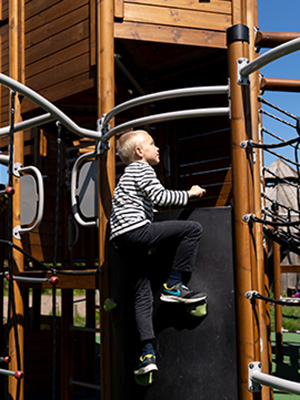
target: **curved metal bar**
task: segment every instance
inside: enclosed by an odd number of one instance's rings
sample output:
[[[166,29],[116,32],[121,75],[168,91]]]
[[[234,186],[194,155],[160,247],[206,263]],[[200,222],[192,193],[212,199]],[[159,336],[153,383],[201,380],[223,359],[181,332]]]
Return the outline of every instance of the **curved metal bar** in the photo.
[[[76,221],[81,225],[86,227],[91,226],[96,226],[96,221],[92,221],[88,222],[85,221],[80,217],[78,203],[76,197],[77,180],[78,172],[80,167],[86,159],[96,156],[96,152],[91,152],[82,155],[78,158],[74,164],[72,171],[71,178],[71,202],[73,214]]]
[[[300,49],[300,38],[296,38],[278,46],[268,51],[246,65],[240,68],[239,73],[242,77],[246,77],[258,70],[264,66],[284,56],[296,51]]]
[[[8,165],[9,161],[9,155],[0,154],[0,164],[4,165]]]
[[[146,104],[155,101],[165,100],[173,98],[193,96],[200,95],[205,95],[212,94],[210,95],[221,94],[228,94],[229,90],[229,85],[224,85],[222,86],[194,87],[189,88],[177,89],[159,92],[138,97],[139,98],[132,99],[117,106],[105,115],[101,124],[105,127],[113,117],[122,112],[130,108],[140,105]]]
[[[56,119],[60,121],[68,130],[80,136],[87,137],[92,139],[99,140],[100,136],[100,132],[95,131],[83,128],[80,127],[60,110],[49,101],[31,89],[15,80],[1,73],[0,74],[0,84],[12,89],[21,94],[38,105],[43,109],[49,113]]]
[[[31,172],[36,176],[36,180],[38,185],[39,203],[38,208],[36,219],[33,225],[28,228],[23,228],[19,225],[14,227],[13,231],[13,235],[17,238],[20,239],[20,234],[27,233],[32,231],[39,226],[41,222],[43,217],[44,205],[44,191],[43,178],[38,168],[37,168],[33,166],[29,166],[25,167],[21,167],[17,169],[19,173],[26,172]]]
[[[49,113],[43,115],[32,118],[18,123],[14,125],[14,132],[22,131],[23,130],[28,129],[56,120],[56,117],[53,116]],[[0,128],[0,137],[3,136],[8,136],[10,132],[11,126],[7,126],[7,127]]]
[[[105,134],[101,139],[102,142],[107,142],[110,138],[119,133],[127,129],[146,124],[151,123],[173,120],[191,118],[195,117],[218,116],[228,116],[230,111],[229,107],[220,107],[218,108],[207,108],[203,109],[187,110],[172,112],[165,113],[149,116],[144,117],[129,121],[118,126],[112,129]]]
[[[291,381],[263,373],[261,371],[261,362],[251,362],[248,367],[248,378],[249,380],[248,387],[251,392],[258,392],[261,390],[260,385],[261,384],[284,391],[289,393],[300,394],[300,383],[298,382]]]

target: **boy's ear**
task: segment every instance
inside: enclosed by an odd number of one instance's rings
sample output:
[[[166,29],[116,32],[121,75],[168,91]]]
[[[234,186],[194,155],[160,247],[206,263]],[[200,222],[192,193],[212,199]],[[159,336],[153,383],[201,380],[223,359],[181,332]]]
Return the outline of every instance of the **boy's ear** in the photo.
[[[140,158],[144,157],[143,156],[142,148],[139,146],[138,145],[135,149],[135,154]]]

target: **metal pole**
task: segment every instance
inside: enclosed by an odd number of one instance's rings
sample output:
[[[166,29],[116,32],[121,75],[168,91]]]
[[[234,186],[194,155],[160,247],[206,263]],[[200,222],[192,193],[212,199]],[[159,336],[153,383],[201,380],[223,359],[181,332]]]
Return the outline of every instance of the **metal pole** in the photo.
[[[76,123],[67,116],[53,104],[37,93],[31,89],[16,80],[9,77],[1,73],[0,74],[0,83],[7,87],[12,89],[21,94],[38,105],[43,109],[48,112],[56,119],[60,121],[67,129],[76,134],[80,136],[87,137],[97,140],[100,138],[100,133],[96,131],[91,130],[79,127]]]

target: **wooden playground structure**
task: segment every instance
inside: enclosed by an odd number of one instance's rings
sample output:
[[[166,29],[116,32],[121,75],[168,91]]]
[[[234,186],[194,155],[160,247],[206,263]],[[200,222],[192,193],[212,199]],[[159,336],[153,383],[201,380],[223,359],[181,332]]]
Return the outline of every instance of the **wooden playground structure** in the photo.
[[[269,302],[255,301],[255,293],[269,297],[268,249],[264,239],[262,219],[261,174],[263,159],[259,146],[251,145],[260,142],[259,113],[261,90],[299,91],[300,81],[260,77],[259,68],[274,59],[299,49],[300,33],[263,32],[258,30],[257,0],[2,0],[0,8],[0,163],[6,165],[10,173],[10,182],[0,197],[0,277],[0,316],[3,321],[4,281],[8,279],[10,299],[7,322],[3,323],[0,332],[0,356],[7,364],[0,376],[0,391],[13,400],[21,400],[51,392],[54,399],[72,400],[81,386],[103,400],[122,400],[122,394],[116,394],[112,358],[112,338],[109,271],[111,267],[107,237],[112,192],[123,167],[115,152],[115,139],[121,132],[140,125],[151,132],[164,158],[156,170],[165,187],[187,189],[197,180],[207,191],[207,196],[192,205],[194,209],[232,207],[232,232],[237,371],[236,385],[239,400],[272,400],[272,390],[267,383],[260,389],[258,376],[249,378],[249,369],[254,368],[256,373],[271,374]],[[61,288],[62,315],[41,316],[41,295],[44,288],[52,289],[54,301]],[[86,294],[86,328],[77,330],[73,323],[74,289],[84,289]],[[33,207],[34,218],[23,218],[28,212],[23,202],[29,194],[21,190],[21,180],[26,177],[32,186],[37,205]],[[280,300],[280,245],[275,234],[273,266],[276,274],[276,297]],[[80,193],[88,174],[78,178],[85,162],[93,171],[92,197]],[[283,51],[256,65],[251,63],[260,57],[257,49],[285,46]],[[95,316],[96,309],[100,311],[100,362],[96,357],[97,322]],[[282,345],[280,309],[277,309],[277,342],[279,354]],[[297,272],[297,267],[285,265],[285,271]],[[80,207],[80,201],[89,202],[84,211]],[[100,304],[95,303],[95,292],[99,292]],[[151,398],[150,390],[140,398]],[[37,184],[29,178],[38,175]],[[39,212],[42,219],[35,225]]]

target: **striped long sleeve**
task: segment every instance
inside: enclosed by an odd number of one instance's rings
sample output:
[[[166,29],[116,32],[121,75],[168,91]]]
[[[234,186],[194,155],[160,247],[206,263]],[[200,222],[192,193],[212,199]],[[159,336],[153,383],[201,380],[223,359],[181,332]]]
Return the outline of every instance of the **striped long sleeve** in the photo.
[[[110,220],[111,232],[111,239],[124,233],[152,222],[153,218],[153,208],[155,205],[160,206],[165,206],[174,205],[183,206],[187,204],[188,200],[188,195],[187,191],[177,190],[169,190],[165,189],[158,179],[154,170],[149,164],[142,161],[138,161],[128,165],[125,170],[114,192],[112,203],[112,212]]]

